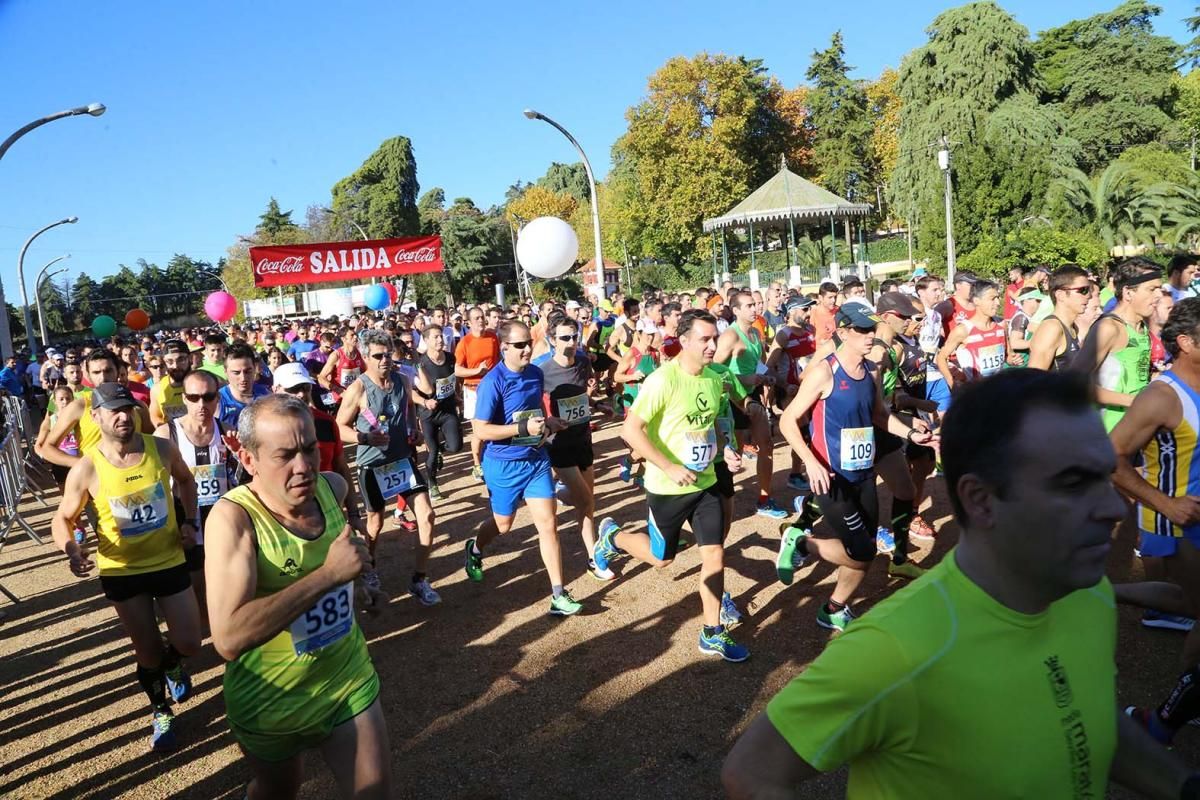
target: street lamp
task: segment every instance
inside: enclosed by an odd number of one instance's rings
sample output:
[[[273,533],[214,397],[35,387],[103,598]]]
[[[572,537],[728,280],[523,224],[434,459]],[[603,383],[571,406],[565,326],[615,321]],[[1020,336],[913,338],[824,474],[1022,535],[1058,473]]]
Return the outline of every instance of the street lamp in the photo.
[[[45,317],[42,307],[40,295],[40,286],[44,277],[46,277],[47,270],[56,263],[70,257],[69,253],[52,260],[45,264],[39,272],[35,280],[35,302],[39,319],[39,324],[43,346],[48,346],[49,342]],[[50,275],[62,273],[66,269],[56,271]]]
[[[944,175],[944,197],[946,224],[947,273],[947,284],[953,285],[956,268],[956,260],[952,212],[952,162],[949,138],[943,135],[939,140],[940,148],[937,153],[938,164]]]
[[[566,137],[577,150],[583,162],[589,183],[592,211],[593,230],[595,243],[595,252],[597,283],[597,300],[605,299],[604,261],[603,260],[600,223],[598,209],[598,200],[595,180],[590,163],[584,151],[575,138],[564,128],[554,120],[534,110],[526,108],[523,112],[524,116],[531,120],[541,120],[551,125]]]
[[[351,218],[347,219],[357,230],[364,241],[369,240],[370,238],[361,225]],[[340,213],[335,211],[331,208],[327,207],[318,207],[322,212],[327,213],[335,217],[343,217]]]
[[[79,217],[71,216],[50,224],[35,232],[24,244],[19,254],[18,263],[18,278],[22,296],[24,323],[28,338],[31,360],[37,357],[37,341],[34,335],[26,288],[23,276],[23,261],[27,250],[32,242],[42,234],[54,227],[65,224],[75,224]],[[10,354],[12,351],[11,339],[7,342]]]

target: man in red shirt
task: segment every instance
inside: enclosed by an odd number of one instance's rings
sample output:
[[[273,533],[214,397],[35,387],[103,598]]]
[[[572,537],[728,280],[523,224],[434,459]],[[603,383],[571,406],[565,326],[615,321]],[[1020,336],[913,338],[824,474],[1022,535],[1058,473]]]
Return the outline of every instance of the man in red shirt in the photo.
[[[978,279],[974,273],[964,270],[956,271],[953,287],[953,294],[935,308],[941,317],[943,330],[943,340],[948,337],[950,333],[957,325],[970,319],[974,312],[974,305],[970,299],[972,286]]]
[[[463,414],[468,421],[474,418],[477,387],[488,370],[500,361],[499,341],[495,331],[485,328],[485,315],[481,308],[474,306],[468,310],[467,316],[469,331],[458,343],[455,349],[455,375],[463,381]],[[478,481],[483,479],[481,462],[482,442],[476,435],[471,436],[471,451],[473,463],[472,474]]]
[[[835,318],[838,308],[836,302],[838,291],[837,286],[829,281],[820,285],[818,295],[817,305],[812,308],[809,318],[815,334],[815,340],[818,345],[833,338],[835,327]]]

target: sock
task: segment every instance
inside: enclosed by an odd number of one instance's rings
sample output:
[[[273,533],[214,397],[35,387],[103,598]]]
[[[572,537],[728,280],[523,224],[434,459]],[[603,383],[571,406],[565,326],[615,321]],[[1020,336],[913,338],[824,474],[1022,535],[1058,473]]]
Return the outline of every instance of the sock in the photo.
[[[1172,733],[1184,726],[1192,719],[1200,716],[1200,667],[1194,667],[1181,674],[1176,685],[1161,706],[1157,709],[1156,715]]]
[[[825,613],[833,614],[847,607],[847,603],[841,603],[832,599],[832,596],[824,606]]]
[[[563,589],[562,585],[552,585],[552,596],[556,598],[562,595]]]
[[[167,642],[165,654],[163,658],[161,667],[164,672],[169,671],[181,666],[182,662],[182,655],[175,649],[173,645]]]
[[[477,539],[472,540],[472,552],[474,555],[481,556],[482,553],[478,546]]]
[[[153,708],[157,710],[167,710],[169,706],[166,696],[164,679],[162,667],[150,669],[137,665],[137,678],[145,692]]]
[[[764,505],[769,502],[770,498],[769,494],[760,491],[758,503],[760,505]]]
[[[402,515],[407,511],[408,505],[405,499],[402,495],[398,495],[396,499],[398,507]]]
[[[711,636],[722,633],[725,629],[723,625],[713,626],[706,626],[703,626],[704,635]]]
[[[413,572],[411,582],[414,584],[418,583],[422,581],[426,578],[426,574],[422,572]]]
[[[893,499],[891,521],[891,528],[895,543],[895,549],[893,553],[893,563],[898,565],[907,562],[907,551],[909,540],[909,530],[914,514],[914,505],[912,500]]]

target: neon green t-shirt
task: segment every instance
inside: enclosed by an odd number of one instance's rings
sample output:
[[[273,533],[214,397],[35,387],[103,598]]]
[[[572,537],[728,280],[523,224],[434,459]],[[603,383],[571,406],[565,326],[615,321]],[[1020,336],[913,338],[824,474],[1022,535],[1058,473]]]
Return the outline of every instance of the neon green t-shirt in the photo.
[[[1039,615],[1023,615],[997,603],[958,569],[953,552],[930,572],[856,621],[767,705],[767,717],[799,756],[822,772],[850,764],[847,798],[927,798],[1103,797],[1116,743],[1115,641],[1116,615],[1111,584],[1105,579],[1092,588],[1073,592]]]
[[[717,454],[717,434],[715,424],[723,392],[721,379],[709,368],[704,368],[699,376],[688,375],[676,360],[656,369],[645,380],[630,410],[647,423],[648,436],[654,446],[676,463],[681,464],[698,473],[697,482],[689,486],[680,486],[669,479],[662,470],[649,462],[646,467],[645,486],[648,493],[662,495],[680,495],[703,490],[715,484],[714,460]]]

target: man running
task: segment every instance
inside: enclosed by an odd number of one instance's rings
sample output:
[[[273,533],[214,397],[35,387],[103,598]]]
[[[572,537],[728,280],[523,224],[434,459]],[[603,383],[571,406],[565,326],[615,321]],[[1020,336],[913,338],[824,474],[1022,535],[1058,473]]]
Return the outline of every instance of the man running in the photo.
[[[423,606],[434,606],[442,600],[430,583],[426,571],[434,535],[435,517],[426,482],[415,459],[410,432],[414,430],[410,388],[406,380],[392,364],[393,338],[381,331],[369,330],[361,334],[360,341],[365,350],[367,371],[345,391],[337,418],[344,442],[357,444],[358,481],[367,513],[367,530],[370,553],[374,559],[389,502],[401,496],[416,515],[418,537],[409,591]]]
[[[721,377],[710,368],[716,353],[718,335],[715,317],[705,311],[691,310],[682,314],[678,329],[681,354],[648,377],[623,424],[622,436],[648,465],[645,478],[648,512],[647,533],[630,533],[610,526],[601,531],[592,557],[599,569],[608,569],[610,562],[623,552],[659,569],[673,563],[684,523],[689,524],[700,551],[699,592],[703,617],[698,646],[701,653],[734,662],[746,661],[750,651],[731,637],[726,627],[734,621],[723,609],[725,528],[722,499],[713,462],[717,453],[722,451],[729,470],[738,471],[741,459],[717,424],[723,389]]]
[[[1050,277],[1050,296],[1054,309],[1053,313],[1037,327],[1029,346],[1029,368],[1059,371],[1070,367],[1080,349],[1078,328],[1076,321],[1084,311],[1091,293],[1092,285],[1085,270],[1075,265],[1068,264],[1055,269]]]
[[[543,405],[544,384],[542,370],[530,364],[532,341],[529,326],[515,320],[501,325],[502,360],[481,380],[473,425],[477,436],[485,443],[483,470],[493,518],[480,524],[465,545],[465,571],[473,582],[483,581],[483,551],[497,537],[511,530],[517,508],[523,499],[528,507],[538,534],[540,554],[551,585],[550,615],[571,616],[583,609],[564,586],[556,514],[556,502],[551,474],[551,461],[544,447],[547,436],[563,431],[568,425],[557,417],[546,415]]]
[[[779,375],[781,360],[787,359],[785,386],[776,386],[775,399],[777,407],[785,408],[795,395],[801,382],[801,377],[816,349],[815,333],[808,323],[809,310],[817,303],[814,299],[803,297],[795,297],[787,300],[783,308],[784,322],[775,335],[767,360],[768,374]],[[803,473],[803,465],[794,450],[791,454],[791,469],[787,479],[789,487],[804,492],[810,491],[810,487]]]
[[[944,283],[941,277],[925,275],[916,281],[917,295],[924,309],[924,320],[920,328],[917,339],[925,356],[926,372],[926,398],[937,403],[939,412],[943,412],[948,408],[950,400],[950,392],[939,370],[936,360],[936,356],[944,339],[941,315],[937,310],[938,305],[944,300]]]
[[[427,350],[418,360],[418,371],[414,389],[417,400],[417,413],[427,453],[426,466],[429,482],[428,493],[432,501],[440,500],[442,496],[438,486],[437,475],[441,467],[442,451],[453,454],[461,452],[463,444],[461,422],[458,416],[456,366],[445,350],[445,340],[442,329],[435,324],[426,328],[423,338]]]
[[[819,345],[831,339],[836,329],[835,316],[837,309],[837,302],[838,288],[834,283],[825,282],[820,285],[818,292],[817,303],[810,312],[811,323],[814,329],[815,341]]]
[[[497,331],[484,327],[484,313],[477,305],[469,309],[467,314],[469,330],[455,347],[455,375],[463,381],[463,418],[467,420],[475,419],[478,386],[489,369],[500,362],[500,349]],[[471,439],[472,475],[477,480],[483,480],[482,463],[481,459],[483,442],[474,432]]]
[[[210,615],[215,649],[227,661],[223,684],[227,719],[254,775],[245,795],[250,800],[287,800],[298,795],[303,778],[302,751],[319,748],[345,798],[384,800],[391,797],[391,752],[379,695],[380,684],[354,613],[357,603],[365,610],[378,609],[379,595],[354,583],[371,562],[367,546],[352,534],[343,512],[347,488],[340,475],[319,472],[317,441],[307,405],[298,398],[276,393],[251,404],[239,418],[239,459],[253,480],[230,491],[213,509],[209,521],[207,579],[211,592]]]
[[[342,345],[334,351],[327,360],[318,377],[318,383],[333,395],[335,405],[339,403],[347,387],[353,383],[366,369],[366,365],[358,346],[357,330],[345,326],[340,333]]]
[[[839,345],[833,354],[809,367],[795,398],[780,418],[780,430],[804,463],[816,503],[798,503],[803,510],[797,520],[783,529],[777,561],[778,577],[785,584],[791,584],[796,569],[811,555],[838,567],[837,580],[832,596],[817,610],[817,624],[832,630],[842,631],[855,617],[850,604],[876,554],[879,513],[876,491],[876,431],[892,434],[904,441],[924,445],[932,439],[923,420],[904,421],[889,411],[866,357],[874,345],[880,318],[861,304],[849,303],[840,308],[837,319]],[[893,498],[893,529],[907,531],[913,515],[912,496]],[[814,535],[812,528],[818,516],[823,515],[835,534],[833,539]],[[810,446],[800,431],[800,420],[811,413]]]
[[[942,339],[948,338],[954,329],[971,318],[975,311],[974,306],[972,287],[980,279],[973,273],[966,270],[959,270],[955,274],[951,296],[940,303],[937,308],[942,324]]]
[[[51,523],[54,542],[67,555],[72,573],[83,578],[98,566],[102,591],[112,603],[134,647],[137,678],[152,706],[151,749],[158,751],[174,749],[176,743],[171,702],[182,702],[191,695],[191,679],[183,667],[182,659],[197,654],[201,645],[201,623],[183,550],[194,542],[198,527],[196,518],[178,519],[171,497],[171,480],[176,484],[185,509],[196,508],[196,483],[176,447],[170,442],[137,432],[141,407],[124,386],[111,381],[98,385],[88,398],[91,418],[101,433],[97,442],[81,452],[63,487],[61,502]],[[86,545],[73,536],[84,507],[91,502],[96,509],[97,561],[92,562]],[[156,602],[167,622],[167,643],[164,647],[155,613]]]
[[[1000,303],[1000,291],[997,285],[989,281],[974,279],[970,286],[971,316],[954,326],[935,358],[939,371],[951,393],[959,385],[979,380],[1001,370],[1006,362],[1006,338],[1004,327],[995,321]],[[951,358],[955,359],[956,367],[951,367]],[[959,302],[956,296],[952,301]]]
[[[186,407],[182,398],[183,382],[184,376],[191,370],[191,356],[186,342],[180,339],[172,339],[165,342],[162,358],[164,373],[161,380],[157,381],[152,389],[149,407],[150,419],[156,427],[186,413]]]
[[[224,362],[225,371],[228,383],[219,389],[219,401],[218,418],[226,429],[236,430],[238,417],[245,407],[258,398],[270,394],[270,390],[257,382],[258,374],[258,359],[254,349],[244,342],[232,345],[226,352]]]

